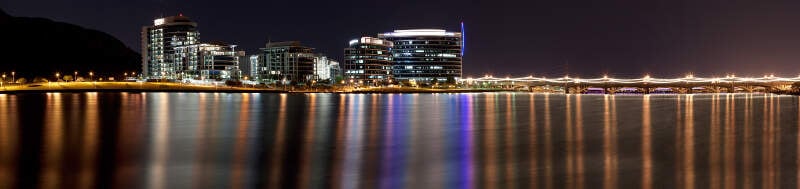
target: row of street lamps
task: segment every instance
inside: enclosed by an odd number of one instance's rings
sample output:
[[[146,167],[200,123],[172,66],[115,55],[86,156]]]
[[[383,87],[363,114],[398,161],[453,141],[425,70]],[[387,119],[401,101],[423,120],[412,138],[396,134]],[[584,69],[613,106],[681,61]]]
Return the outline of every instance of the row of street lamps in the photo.
[[[78,72],[76,71],[75,70],[73,77],[73,81],[77,81],[78,77],[77,76]],[[56,80],[59,80],[61,75],[59,72],[56,72],[55,74]],[[89,71],[90,81],[94,81],[93,79],[94,73]],[[127,78],[128,74],[128,72],[125,72],[124,74],[125,78],[123,78],[123,79]],[[134,76],[136,75],[136,72],[131,72],[131,75]],[[3,78],[5,79],[5,74],[2,74]],[[14,72],[13,71],[12,74],[12,78],[14,74]]]

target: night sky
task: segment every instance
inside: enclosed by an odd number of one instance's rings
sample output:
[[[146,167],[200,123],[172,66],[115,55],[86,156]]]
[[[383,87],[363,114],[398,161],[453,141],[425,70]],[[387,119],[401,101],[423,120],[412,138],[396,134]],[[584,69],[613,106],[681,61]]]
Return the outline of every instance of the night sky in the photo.
[[[151,25],[154,18],[182,13],[198,22],[202,41],[223,41],[235,44],[252,54],[270,39],[274,41],[297,40],[339,60],[349,40],[364,35],[372,36],[397,29],[422,28],[440,28],[457,31],[462,20],[466,23],[467,49],[464,61],[464,76],[490,74],[497,76],[561,76],[598,77],[604,74],[620,77],[640,77],[647,73],[662,77],[681,76],[689,72],[705,76],[719,76],[737,72],[737,76],[762,76],[769,73],[784,76],[797,76],[800,70],[800,1],[794,0],[753,1],[729,0],[614,0],[592,1],[564,0],[554,1],[520,0],[449,1],[433,0],[375,1],[311,1],[289,0],[284,1],[202,0],[183,1],[169,0],[2,0],[0,7],[13,16],[48,18],[106,32],[118,38],[136,51],[140,51],[140,32],[143,25]]]

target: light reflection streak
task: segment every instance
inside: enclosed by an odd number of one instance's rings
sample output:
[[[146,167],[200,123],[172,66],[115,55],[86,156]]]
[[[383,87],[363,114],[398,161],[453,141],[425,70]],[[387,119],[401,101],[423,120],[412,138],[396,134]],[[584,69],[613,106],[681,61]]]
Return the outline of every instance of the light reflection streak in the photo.
[[[735,102],[736,96],[733,94],[726,95],[725,116],[725,122],[724,155],[725,159],[724,161],[725,165],[724,172],[725,172],[724,181],[725,185],[724,186],[725,189],[735,189],[736,185],[736,179],[735,181],[736,173],[736,152],[735,154],[736,144],[735,140],[736,138],[735,132],[736,126],[735,121],[736,117],[735,106]]]
[[[683,188],[687,189],[691,189],[695,188],[695,176],[694,149],[694,104],[693,95],[689,94],[686,98],[685,107],[685,116],[684,132],[683,136],[685,140],[682,153],[684,158],[683,163],[684,186]]]
[[[44,131],[44,145],[42,155],[42,166],[40,187],[45,189],[54,188],[58,188],[63,185],[61,176],[64,150],[64,127],[62,94],[58,93],[48,93],[47,96],[46,121]]]
[[[212,186],[210,182],[212,179],[204,179],[209,176],[208,165],[204,162],[209,162],[211,158],[207,156],[213,153],[211,142],[212,141],[208,139],[213,138],[214,131],[210,131],[210,120],[216,121],[218,116],[213,112],[216,108],[216,102],[212,102],[213,106],[212,108],[207,104],[210,98],[208,98],[206,93],[199,93],[196,100],[198,105],[198,118],[205,118],[211,116],[208,120],[198,120],[196,132],[196,141],[195,145],[203,147],[196,149],[194,163],[192,167],[193,178],[192,180],[193,188],[198,188],[208,186]],[[213,98],[216,101],[218,95],[214,93]],[[206,112],[210,108],[212,112]]]
[[[685,95],[678,95],[676,99],[676,116],[675,139],[675,145],[674,143],[675,149],[675,164],[674,168],[675,176],[675,186],[683,186],[684,182],[683,175],[683,165],[685,164],[683,161],[683,130],[685,126],[683,121],[682,110],[682,104],[681,97]]]
[[[552,130],[551,125],[552,119],[550,109],[550,105],[549,94],[545,94],[544,100],[545,104],[545,116],[544,114],[545,119],[544,134],[545,139],[544,143],[545,149],[545,163],[544,161],[545,167],[545,189],[554,189],[553,172],[553,157],[552,134]]]
[[[345,148],[344,138],[347,131],[347,125],[346,127],[347,120],[345,119],[346,109],[345,107],[347,100],[346,96],[351,96],[354,94],[338,94],[339,101],[338,108],[338,115],[336,128],[335,141],[334,149],[341,149]],[[333,163],[332,173],[331,184],[332,188],[340,188],[342,183],[343,173],[344,168],[343,163],[346,152],[339,150],[334,150],[332,156],[334,158]]]
[[[530,182],[531,188],[538,188],[538,175],[539,177],[538,170],[539,168],[537,163],[538,159],[538,144],[536,117],[536,111],[535,94],[532,93],[528,95],[530,96],[529,103],[529,107],[530,111],[529,120],[530,141],[531,147],[529,150],[531,159],[531,165]]]
[[[95,164],[98,145],[97,137],[99,136],[99,124],[97,120],[99,115],[97,93],[86,93],[86,104],[84,117],[85,123],[83,131],[83,139],[81,149],[81,159],[80,164],[78,188],[94,188],[95,177]]]
[[[721,156],[720,147],[720,125],[719,104],[720,98],[719,94],[713,94],[711,101],[711,110],[710,119],[711,121],[710,126],[709,151],[708,160],[710,176],[709,187],[712,188],[720,188],[720,154]]]
[[[284,152],[286,129],[286,114],[287,94],[283,93],[280,96],[279,109],[275,135],[274,147],[272,148],[271,155],[269,162],[269,179],[267,180],[267,184],[268,188],[280,188],[283,177],[281,173],[283,166],[282,157],[284,157]]]
[[[498,145],[495,140],[497,140],[495,136],[497,130],[495,121],[496,121],[495,114],[496,116],[495,103],[495,94],[490,93],[485,95],[486,119],[484,144],[483,148],[486,149],[486,153],[484,153],[484,158],[486,161],[484,171],[486,175],[484,178],[485,182],[484,181],[485,186],[480,188],[495,188],[497,187],[499,176],[497,171],[498,167],[496,157]]]
[[[744,139],[742,152],[743,166],[742,170],[743,176],[742,189],[751,189],[753,185],[752,179],[754,178],[753,173],[753,157],[752,146],[755,142],[754,139],[754,135],[752,130],[753,124],[751,120],[753,106],[753,94],[746,94],[745,104],[744,111],[744,116],[743,137]]]
[[[150,111],[155,113],[158,117],[151,123],[154,137],[150,147],[151,151],[148,172],[148,188],[158,189],[165,188],[166,168],[169,155],[169,128],[170,118],[169,97],[167,93],[160,93],[153,100],[159,102],[158,106],[154,106]]]
[[[505,171],[504,173],[506,188],[516,188],[516,184],[515,180],[516,176],[515,163],[514,165],[516,155],[515,157],[514,148],[510,147],[514,145],[514,135],[513,135],[516,130],[513,126],[513,122],[512,115],[514,114],[515,110],[512,109],[515,102],[512,102],[514,97],[511,93],[506,93],[505,102],[506,100],[505,119],[505,129],[503,140],[505,141],[504,145],[505,149],[504,167]]]
[[[797,134],[797,149],[796,153],[800,156],[800,97],[798,97],[797,100],[798,103],[795,110],[798,114],[796,118],[797,118],[796,122],[797,122],[798,133]],[[799,156],[796,160],[796,165],[798,165],[797,170],[797,181],[800,181],[800,158]],[[798,183],[796,188],[800,188],[800,183]]]
[[[650,95],[643,95],[642,120],[642,189],[651,189],[653,180],[652,176],[653,172],[652,147],[652,133],[651,129],[652,125],[651,116]]]
[[[380,170],[379,188],[393,188],[393,185],[391,176],[394,176],[391,171],[394,164],[395,164],[400,160],[392,158],[395,153],[393,153],[393,149],[383,149]],[[386,121],[385,125],[387,126],[386,131],[384,135],[384,142],[385,146],[392,146],[397,145],[394,143],[395,133],[395,129],[397,129],[398,125],[403,125],[398,123],[394,123],[394,118],[397,114],[396,115],[395,110],[400,108],[394,107],[395,95],[393,94],[388,94],[387,100]],[[344,111],[341,108],[340,111]]]
[[[247,93],[241,93],[241,100],[239,106],[239,122],[236,131],[232,161],[231,180],[231,188],[237,189],[241,188],[245,188],[246,180],[248,172],[247,161],[248,153],[247,149],[248,143],[247,145],[250,116],[250,104],[251,94]]]
[[[115,152],[117,159],[114,161],[146,161],[145,157],[135,156],[135,154],[146,153],[143,149],[147,147],[142,145],[146,139],[147,125],[149,125],[139,118],[145,117],[142,110],[148,110],[147,104],[142,100],[144,95],[140,94],[124,93],[120,93],[121,103],[120,102],[119,123],[120,127],[114,137],[118,140]],[[142,167],[126,166],[115,169],[114,174],[114,187],[119,188],[133,186],[138,186],[143,187],[139,178],[145,174]]]
[[[376,182],[379,177],[377,174],[379,169],[376,168],[380,165],[379,155],[379,151],[369,150],[364,154],[362,163],[364,168],[361,180],[362,182],[359,186],[359,188],[374,188],[378,186]],[[369,148],[376,148],[380,146],[379,138],[380,139],[379,133],[380,125],[378,122],[378,118],[381,117],[379,109],[377,105],[381,103],[378,100],[380,96],[378,95],[371,95],[370,109],[369,112],[370,123],[367,131],[367,140],[364,144],[365,146],[369,146]]]
[[[764,116],[762,124],[762,145],[761,149],[762,153],[761,163],[762,169],[762,181],[761,179],[762,188],[772,188],[771,183],[772,185],[772,160],[771,155],[772,151],[771,146],[772,133],[771,128],[772,126],[771,121],[772,117],[771,110],[771,96],[767,96],[766,93],[764,97],[763,108],[763,114]]]
[[[576,144],[575,149],[575,159],[576,173],[577,175],[576,188],[580,189],[584,188],[585,182],[584,162],[583,159],[584,155],[583,154],[584,149],[583,144],[583,125],[582,102],[581,104],[582,95],[576,95],[576,99],[575,104],[576,108],[575,123],[575,140]]]
[[[617,153],[616,146],[617,148],[616,125],[616,115],[615,96],[611,95],[604,95],[604,120],[603,135],[604,169],[603,189],[612,189],[617,188],[617,169],[618,165],[617,158]]]
[[[572,113],[571,94],[567,94],[565,97],[566,104],[565,107],[565,123],[566,131],[565,142],[566,158],[565,156],[566,164],[566,176],[565,180],[566,188],[572,189],[575,188],[576,181],[575,180],[576,175],[574,166],[575,160],[574,162],[575,157],[573,144],[575,140],[573,136],[573,122]]]
[[[474,117],[473,96],[469,94],[460,94],[461,102],[461,107],[462,115],[459,117],[463,120],[461,122],[462,132],[460,135],[461,142],[459,145],[464,149],[461,153],[461,164],[458,166],[461,174],[459,180],[462,184],[457,188],[466,189],[470,189],[475,188],[475,182],[474,176],[475,172],[473,164],[476,164],[473,153],[477,153],[473,150],[475,146],[474,136],[472,133],[474,130]]]
[[[342,181],[341,188],[354,188],[358,187],[358,181],[361,176],[361,170],[362,168],[360,163],[363,149],[363,133],[362,126],[365,124],[362,115],[365,104],[363,95],[350,95],[350,109],[357,113],[351,115],[353,116],[353,120],[346,127],[347,129],[345,139],[345,146],[342,147],[346,153],[343,154],[344,158],[343,166],[346,168],[342,172]]]
[[[311,161],[313,153],[314,144],[315,138],[315,123],[317,111],[316,108],[317,104],[316,99],[316,94],[312,93],[306,95],[309,102],[305,103],[308,114],[308,121],[305,125],[304,133],[303,135],[309,138],[303,140],[302,153],[300,161],[299,169],[299,173],[300,177],[297,184],[298,188],[309,188],[310,180],[312,175],[312,169],[316,163]]]
[[[17,167],[18,131],[19,127],[16,118],[18,116],[16,103],[17,103],[16,95],[0,94],[0,188],[15,188],[16,181],[14,178]]]

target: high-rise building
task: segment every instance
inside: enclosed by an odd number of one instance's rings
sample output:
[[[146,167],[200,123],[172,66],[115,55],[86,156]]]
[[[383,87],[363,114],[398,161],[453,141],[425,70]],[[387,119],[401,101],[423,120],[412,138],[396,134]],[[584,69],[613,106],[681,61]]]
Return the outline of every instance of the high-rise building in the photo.
[[[241,76],[241,72],[239,68],[239,57],[244,56],[242,51],[235,51],[236,45],[232,45],[218,42],[216,43],[207,43],[187,45],[175,47],[175,53],[173,61],[183,69],[179,70],[176,78],[209,79],[237,79]]]
[[[252,69],[256,70],[254,75],[257,79],[265,81],[269,83],[280,81],[295,82],[304,83],[309,82],[314,79],[315,55],[312,48],[304,46],[296,41],[290,41],[288,42],[272,42],[267,44],[265,48],[261,48],[261,52],[256,59],[258,61]]]
[[[354,39],[349,42],[349,47],[344,49],[344,78],[351,79],[358,81],[363,81],[364,83],[371,84],[390,79],[392,75],[392,55],[390,51],[394,45],[391,41],[370,37],[362,37],[359,39]]]
[[[152,79],[174,79],[178,78],[182,70],[186,69],[185,65],[174,62],[176,58],[175,48],[180,46],[193,45],[198,43],[199,39],[199,33],[197,30],[197,24],[186,17],[182,15],[174,16],[156,19],[153,26],[145,26],[142,30],[142,73],[144,77]]]
[[[331,81],[335,79],[338,75],[339,66],[339,62],[336,61],[326,56],[319,54],[314,59],[315,64],[314,69],[315,80],[320,81]]]
[[[434,29],[415,29],[411,30],[396,30],[393,32],[378,34],[379,38],[394,42],[391,52],[393,56],[393,62],[392,73],[394,77],[399,80],[414,80],[418,82],[429,82],[435,78],[440,81],[444,81],[449,78],[457,79],[462,77],[462,34],[458,32],[448,32],[444,30]]]
[[[248,74],[254,80],[258,80],[263,79],[260,77],[263,77],[263,73],[266,73],[266,67],[264,66],[259,66],[263,64],[258,64],[263,60],[264,56],[263,54],[257,54],[255,55],[250,55],[249,58],[249,64],[250,66]]]

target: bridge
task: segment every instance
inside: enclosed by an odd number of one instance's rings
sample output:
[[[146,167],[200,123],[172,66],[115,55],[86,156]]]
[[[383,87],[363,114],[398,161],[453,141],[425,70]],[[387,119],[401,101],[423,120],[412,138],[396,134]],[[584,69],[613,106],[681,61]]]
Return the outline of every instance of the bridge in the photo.
[[[531,76],[514,78],[509,77],[503,78],[496,78],[489,75],[480,78],[466,78],[459,81],[469,87],[509,88],[534,92],[562,92],[570,94],[593,93],[613,94],[623,92],[647,94],[654,93],[677,93],[681,94],[704,93],[729,93],[744,92],[751,93],[755,92],[776,93],[800,93],[800,76],[791,78],[776,77],[772,75],[761,77],[737,77],[733,75],[717,78],[702,78],[691,75],[681,78],[668,79],[664,78],[653,78],[648,75],[642,78],[630,79],[613,78],[606,76],[599,78],[571,78],[567,76],[560,78],[535,77]]]

